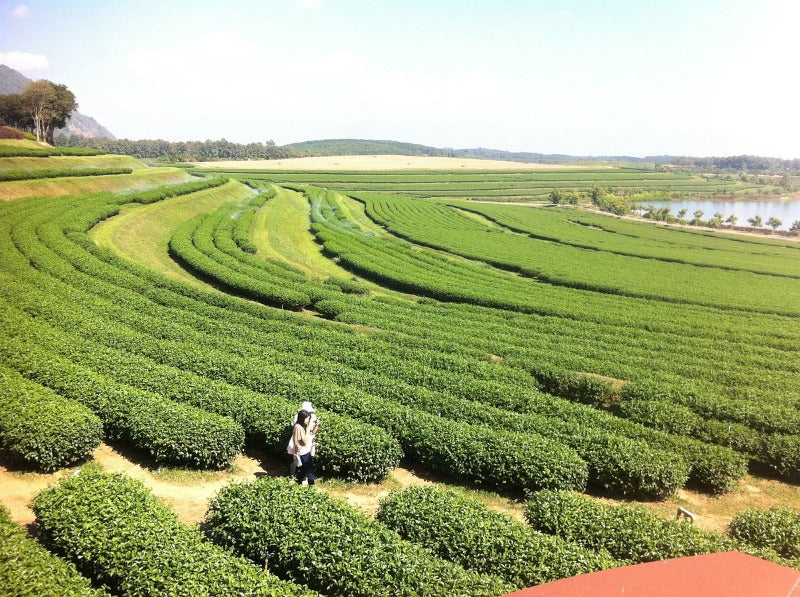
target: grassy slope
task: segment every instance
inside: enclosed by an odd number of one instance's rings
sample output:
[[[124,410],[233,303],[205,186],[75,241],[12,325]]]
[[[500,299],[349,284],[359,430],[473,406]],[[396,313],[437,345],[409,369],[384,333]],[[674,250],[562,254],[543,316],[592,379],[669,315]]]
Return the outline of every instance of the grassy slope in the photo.
[[[103,222],[93,229],[90,236],[99,245],[112,248],[125,257],[160,272],[182,280],[205,285],[185,271],[169,257],[167,249],[169,238],[174,229],[183,222],[200,213],[208,213],[228,202],[243,200],[253,195],[252,189],[236,181],[231,181],[219,187],[147,205],[132,205],[124,207],[120,215]]]
[[[141,161],[133,157],[118,155],[101,155],[99,156],[51,156],[46,158],[34,157],[8,157],[0,158],[0,172],[19,170],[33,171],[43,169],[105,168],[131,168],[135,170],[147,167]]]
[[[32,196],[46,196],[75,195],[107,191],[130,191],[147,189],[170,184],[177,184],[195,179],[182,170],[173,168],[151,168],[138,170],[130,174],[29,180],[6,182],[0,184],[0,200],[9,200]]]
[[[278,187],[277,195],[266,203],[257,213],[254,219],[255,232],[251,240],[258,249],[257,256],[267,259],[281,261],[300,269],[309,276],[317,278],[326,278],[330,276],[337,276],[349,278],[351,274],[323,256],[320,245],[314,242],[313,237],[308,233],[309,215],[310,209],[306,200],[302,194]]]

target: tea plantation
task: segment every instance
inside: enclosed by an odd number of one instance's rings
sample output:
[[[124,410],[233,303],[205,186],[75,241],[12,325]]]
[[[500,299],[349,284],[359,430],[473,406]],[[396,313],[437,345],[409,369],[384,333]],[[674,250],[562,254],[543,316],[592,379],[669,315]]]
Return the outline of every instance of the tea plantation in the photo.
[[[711,496],[734,491],[747,473],[800,483],[800,243],[651,226],[574,208],[479,203],[468,199],[544,198],[551,190],[612,183],[618,187],[746,192],[747,185],[660,172],[592,169],[555,172],[277,173],[238,171],[236,180],[190,169],[148,168],[136,160],[75,152],[5,150],[0,156],[0,302],[0,464],[21,471],[51,472],[86,463],[102,441],[146,465],[224,471],[246,449],[282,465],[291,419],[301,401],[312,400],[325,427],[314,464],[323,483],[381,483],[401,462],[447,487],[392,491],[374,518],[323,492],[269,476],[226,487],[212,500],[202,530],[179,522],[171,510],[138,482],[88,464],[35,498],[36,532],[28,535],[1,510],[0,583],[19,594],[220,595],[492,595],[581,573],[642,561],[735,549],[797,567],[797,513],[789,508],[741,513],[728,534],[704,532],[628,506],[600,505],[593,497],[660,501],[687,487]],[[179,213],[162,238],[132,251],[96,241],[99,228],[124,215],[202,198],[212,207]],[[469,493],[477,487],[525,504],[527,524],[490,509]]]

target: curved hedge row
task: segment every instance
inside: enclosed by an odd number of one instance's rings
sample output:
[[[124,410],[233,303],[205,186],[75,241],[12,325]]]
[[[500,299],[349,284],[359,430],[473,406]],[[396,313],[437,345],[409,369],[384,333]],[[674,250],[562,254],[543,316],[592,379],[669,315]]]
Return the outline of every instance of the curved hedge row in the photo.
[[[68,558],[86,574],[99,583],[105,583],[116,593],[127,595],[221,596],[236,595],[260,596],[309,595],[308,591],[264,573],[253,565],[204,540],[199,531],[179,523],[175,514],[165,505],[159,502],[141,483],[122,476],[93,471],[83,471],[38,495],[33,502],[41,540],[53,551]]]
[[[773,549],[785,558],[800,558],[800,512],[787,508],[772,508],[768,510],[746,510],[735,515],[732,519],[730,525],[730,533],[733,538],[761,548]]]
[[[646,426],[665,432],[695,437],[705,442],[732,447],[751,456],[752,460],[776,473],[785,480],[800,480],[800,436],[760,431],[736,422],[730,422],[702,417],[685,405],[665,399],[628,399],[622,401],[613,408],[619,415]]]
[[[54,556],[41,545],[29,537],[21,527],[11,520],[6,508],[0,504],[0,590],[3,595],[13,596],[60,597],[100,597],[108,594],[104,591],[93,589],[89,580],[78,573],[74,566]]]
[[[39,157],[62,156],[91,156],[104,154],[101,150],[77,147],[55,147],[43,147],[39,148],[25,147],[2,144],[0,147],[0,157]]]
[[[0,172],[0,182],[49,178],[73,177],[109,175],[132,174],[133,168],[104,168],[88,167],[86,168],[62,169],[17,170]]]
[[[275,196],[276,192],[274,187],[270,186],[266,189],[262,186],[258,185],[250,185],[254,188],[259,191],[259,195],[255,198],[249,201],[247,208],[242,211],[233,226],[232,239],[241,250],[254,255],[257,251],[257,247],[250,240],[251,224],[257,208],[262,206],[267,200]]]
[[[559,538],[537,532],[505,515],[492,511],[477,500],[432,487],[415,487],[392,492],[380,502],[377,519],[404,538],[420,545],[438,556],[480,573],[497,575],[519,588],[613,567],[616,562],[606,553],[594,552]]]
[[[91,306],[88,301],[80,311],[70,304],[47,305],[36,302],[38,291],[31,290],[20,300],[20,308],[35,310],[40,317],[51,319],[68,329],[91,336],[91,329],[102,327],[105,333],[115,332],[108,340],[109,346],[89,341],[79,336],[49,330],[33,319],[23,320],[26,332],[35,333],[37,338],[45,338],[50,351],[68,356],[73,363],[94,371],[107,370],[106,377],[124,385],[133,387],[213,413],[230,417],[243,427],[248,443],[260,447],[264,446],[274,454],[285,454],[290,422],[300,405],[278,396],[261,394],[158,363],[151,359],[131,352],[122,352],[119,348],[135,339],[134,344],[152,343],[151,349],[138,351],[158,357],[161,351],[183,353],[191,358],[203,351],[200,347],[181,347],[139,335],[115,322],[86,316],[85,308]],[[325,423],[316,462],[318,472],[357,482],[381,481],[399,462],[403,454],[397,441],[382,429],[322,410],[320,414]],[[7,289],[14,291],[13,281]],[[57,295],[50,293],[51,301]]]
[[[308,365],[310,372],[317,371],[323,367],[326,375],[333,374],[340,384],[348,383],[373,394],[413,408],[472,424],[489,425],[527,434],[536,433],[572,447],[589,464],[590,482],[595,488],[620,494],[650,497],[662,497],[672,493],[684,485],[688,476],[687,464],[679,456],[650,448],[642,442],[612,437],[606,432],[578,430],[563,424],[559,425],[551,419],[529,415],[520,416],[475,402],[441,395],[396,379],[388,380],[382,371],[384,362],[373,363],[341,355],[337,349],[327,350],[323,343],[316,350],[325,361],[345,361],[359,368],[358,372],[329,362]],[[217,255],[220,250],[232,258],[237,256],[237,249],[230,240],[235,220],[225,215],[239,208],[222,207],[216,214],[206,217],[193,236],[195,244],[206,255]],[[238,261],[242,273],[248,275],[245,266],[254,260],[238,252]],[[415,374],[412,367],[403,367],[402,379],[414,378]],[[259,287],[259,280],[251,277],[250,286],[255,292]],[[447,379],[448,390],[458,391],[458,384]],[[298,358],[293,354],[291,361],[293,366],[298,366]],[[403,364],[391,363],[392,368],[399,369]],[[423,376],[430,384],[430,375],[427,371]],[[213,234],[214,244],[206,239]],[[206,268],[205,272],[220,280]],[[280,360],[286,359],[281,355],[275,355]]]
[[[403,540],[396,534],[345,504],[312,489],[305,488],[285,479],[263,478],[253,483],[226,486],[210,503],[206,521],[207,533],[212,540],[268,568],[279,576],[298,582],[329,595],[365,596],[388,595],[499,595],[512,588],[495,577],[480,575],[434,557],[427,551]]]
[[[25,379],[13,370],[0,366],[0,424],[0,449],[10,455],[11,459],[35,470],[50,472],[86,459],[103,439],[103,428],[101,420],[83,405],[63,397],[48,389]]]
[[[659,517],[642,507],[604,505],[584,496],[557,491],[541,491],[531,495],[526,504],[525,515],[530,525],[535,529],[596,550],[604,549],[617,559],[637,563],[723,551],[736,548],[732,542],[723,536],[703,531],[689,524],[667,520]]]
[[[740,541],[722,534],[704,531],[688,523],[665,519],[640,506],[618,506],[602,504],[587,497],[566,492],[542,491],[531,495],[526,505],[525,514],[528,521],[535,529],[573,541],[591,549],[605,549],[615,558],[635,563],[725,551],[738,550],[786,566],[800,568],[800,561],[783,557],[768,545],[758,545]]]
[[[311,300],[308,295],[291,290],[281,285],[258,281],[254,281],[245,275],[228,268],[209,257],[195,247],[193,240],[196,229],[208,218],[204,213],[184,223],[174,232],[169,241],[169,254],[185,267],[194,272],[203,279],[208,279],[238,295],[270,305],[298,310],[310,304]]]
[[[182,345],[162,349],[156,341],[138,343],[137,349],[154,350],[148,356],[175,367],[269,394],[278,394],[294,401],[299,394],[313,400],[324,409],[327,402],[334,404],[330,409],[383,427],[398,439],[407,452],[409,446],[424,457],[422,461],[437,470],[479,482],[522,489],[546,487],[581,488],[585,485],[586,465],[564,446],[533,436],[520,440],[509,434],[452,423],[408,409],[396,409],[393,415],[395,422],[386,423],[386,401],[376,399],[363,393],[351,391],[276,367],[265,367],[263,360],[236,358],[219,351]],[[40,232],[49,243],[58,243],[58,250],[71,259],[76,268],[94,275],[95,261],[87,259],[83,247],[64,245],[63,236],[58,237],[58,227],[65,225],[55,220]],[[43,255],[34,257],[44,270],[53,267],[53,260]],[[78,221],[91,221],[92,217],[68,217],[69,226],[77,229]],[[129,283],[149,289],[149,285],[138,278]],[[75,270],[68,269],[62,275],[74,278]],[[439,437],[451,437],[449,444],[442,444]],[[344,403],[336,402],[340,393],[346,395]],[[118,284],[128,282],[117,272]],[[452,457],[454,447],[459,455],[458,460]],[[115,345],[123,338],[115,338]]]
[[[209,468],[222,468],[228,465],[241,450],[244,443],[244,432],[240,425],[228,418],[167,400],[146,392],[112,382],[106,377],[92,372],[20,338],[0,337],[0,357],[3,362],[17,370],[26,377],[88,407],[102,420],[108,439],[123,441],[146,452],[158,463]],[[3,307],[4,325],[10,325],[14,322],[7,307]]]

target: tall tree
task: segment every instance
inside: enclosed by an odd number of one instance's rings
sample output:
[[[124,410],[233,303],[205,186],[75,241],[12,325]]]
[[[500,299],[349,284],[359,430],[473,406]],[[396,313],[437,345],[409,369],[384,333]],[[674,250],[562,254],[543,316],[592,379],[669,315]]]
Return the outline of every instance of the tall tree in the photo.
[[[64,85],[58,85],[46,80],[40,80],[29,83],[21,93],[21,106],[24,114],[31,119],[33,131],[39,141],[53,142],[53,132],[56,128],[64,126],[71,113],[78,108],[74,94]]]

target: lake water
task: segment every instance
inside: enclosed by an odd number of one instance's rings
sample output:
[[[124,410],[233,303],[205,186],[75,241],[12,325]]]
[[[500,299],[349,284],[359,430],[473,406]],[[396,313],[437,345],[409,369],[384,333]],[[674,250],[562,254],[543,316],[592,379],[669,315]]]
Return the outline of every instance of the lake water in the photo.
[[[761,216],[763,222],[762,226],[766,227],[766,221],[771,217],[775,217],[782,221],[782,225],[777,230],[788,230],[794,221],[800,220],[800,199],[779,201],[748,201],[744,200],[736,201],[676,201],[648,202],[643,204],[644,207],[651,205],[658,208],[669,207],[671,214],[676,215],[682,209],[688,209],[686,218],[691,220],[695,210],[702,210],[704,213],[701,219],[706,220],[712,218],[714,213],[719,212],[723,214],[723,223],[731,214],[735,214],[738,218],[737,226],[748,226],[747,219],[756,215]]]

